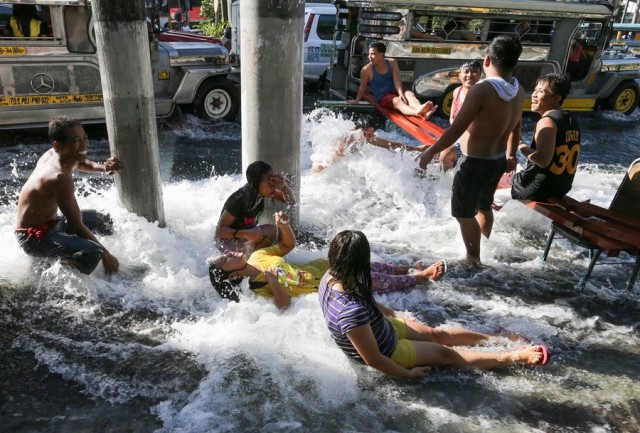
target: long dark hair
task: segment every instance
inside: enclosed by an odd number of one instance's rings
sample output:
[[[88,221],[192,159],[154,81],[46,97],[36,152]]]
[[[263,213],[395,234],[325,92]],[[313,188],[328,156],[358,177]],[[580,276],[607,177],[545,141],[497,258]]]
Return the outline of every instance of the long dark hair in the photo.
[[[212,286],[222,298],[231,300],[239,303],[239,286],[243,278],[232,280],[229,279],[229,272],[223,270],[211,262],[209,265],[209,275]],[[249,289],[254,290],[266,285],[268,283],[249,281]]]
[[[370,257],[370,245],[365,235],[361,231],[353,230],[347,230],[339,233],[335,236],[330,245],[328,256],[329,260],[329,273],[333,278],[341,283],[345,292],[360,297],[369,303],[375,303],[373,299]]]
[[[209,266],[209,275],[212,286],[219,294],[222,298],[231,300],[239,303],[239,297],[237,285],[239,281],[234,284],[229,279],[229,274],[225,271],[217,267],[212,261]]]
[[[272,171],[272,167],[268,163],[261,161],[255,161],[248,166],[246,170],[246,176],[249,187],[253,201],[254,203],[257,199],[259,194],[259,186],[263,176],[268,172]]]

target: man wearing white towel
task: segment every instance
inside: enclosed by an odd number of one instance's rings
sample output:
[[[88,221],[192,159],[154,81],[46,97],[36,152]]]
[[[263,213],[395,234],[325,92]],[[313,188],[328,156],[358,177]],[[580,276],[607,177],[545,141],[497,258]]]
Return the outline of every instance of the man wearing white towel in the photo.
[[[458,221],[466,250],[466,260],[471,264],[480,264],[480,244],[481,236],[490,237],[493,224],[493,215],[491,207],[494,192],[503,173],[515,169],[516,162],[515,155],[520,134],[521,117],[525,93],[512,73],[523,49],[518,38],[507,35],[501,35],[492,41],[483,62],[483,68],[486,78],[471,88],[456,119],[435,144],[422,153],[419,158],[421,168],[425,169],[436,154],[453,145],[460,137],[462,156],[459,161],[452,188],[451,213]]]

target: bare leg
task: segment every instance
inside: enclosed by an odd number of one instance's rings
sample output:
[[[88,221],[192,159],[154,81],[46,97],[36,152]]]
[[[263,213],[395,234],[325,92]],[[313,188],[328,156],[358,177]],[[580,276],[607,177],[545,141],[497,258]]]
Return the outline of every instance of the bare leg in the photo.
[[[476,218],[456,218],[460,226],[461,232],[467,253],[467,261],[471,264],[480,264],[480,245],[481,231],[480,226]]]
[[[406,90],[405,97],[408,103],[406,103],[398,96],[393,99],[393,105],[395,109],[403,114],[417,116],[427,118],[436,110],[431,100],[423,104],[422,105],[412,92]]]
[[[499,353],[492,353],[452,348],[435,343],[420,341],[412,341],[416,350],[416,366],[447,366],[465,367],[467,366],[488,369],[514,364],[527,364],[532,365],[536,364],[542,360],[542,353],[537,346],[531,346],[515,351]]]
[[[491,338],[489,335],[474,331],[454,328],[450,329],[433,328],[420,322],[412,320],[404,319],[407,326],[407,339],[417,341],[425,341],[448,346],[475,346]]]
[[[493,213],[491,209],[487,210],[479,210],[475,218],[478,223],[481,233],[488,239],[491,233],[494,220]]]

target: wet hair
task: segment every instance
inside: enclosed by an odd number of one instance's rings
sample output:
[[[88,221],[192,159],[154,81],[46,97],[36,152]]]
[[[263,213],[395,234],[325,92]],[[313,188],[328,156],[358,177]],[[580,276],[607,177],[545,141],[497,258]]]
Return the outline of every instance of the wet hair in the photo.
[[[549,87],[553,94],[561,97],[560,104],[561,104],[569,93],[571,89],[571,79],[566,75],[559,73],[548,73],[538,78],[536,84],[541,83],[546,83]]]
[[[480,60],[469,60],[465,62],[460,66],[460,71],[462,72],[463,70],[470,69],[481,71],[482,71],[482,64]]]
[[[246,179],[252,194],[252,198],[254,201],[257,199],[259,192],[259,186],[262,179],[265,174],[273,170],[271,166],[265,162],[261,161],[255,161],[248,166],[246,170]]]
[[[233,284],[229,279],[229,273],[217,267],[212,261],[209,266],[209,275],[212,286],[222,298],[231,300],[235,302],[239,302],[238,290],[237,286],[240,280],[234,282]]]
[[[355,128],[364,130],[370,128],[376,128],[376,125],[373,116],[372,116],[368,114],[365,114],[358,117],[355,122]]]
[[[66,130],[73,127],[77,125],[81,125],[80,121],[70,116],[66,115],[59,115],[52,118],[48,125],[48,136],[51,142],[58,141],[62,143],[65,143],[67,139]]]
[[[514,69],[522,52],[522,46],[519,39],[517,37],[509,35],[500,35],[493,39],[488,47],[487,52],[492,64],[498,69],[505,72],[509,72]]]
[[[329,272],[334,278],[342,283],[345,292],[361,297],[368,303],[375,305],[373,298],[370,258],[370,248],[369,243],[366,237],[361,231],[351,230],[347,230],[339,233],[335,236],[330,245],[328,254],[329,264]]]
[[[369,46],[369,48],[374,48],[379,52],[383,54],[386,52],[386,46],[383,42],[377,41],[372,43]]]

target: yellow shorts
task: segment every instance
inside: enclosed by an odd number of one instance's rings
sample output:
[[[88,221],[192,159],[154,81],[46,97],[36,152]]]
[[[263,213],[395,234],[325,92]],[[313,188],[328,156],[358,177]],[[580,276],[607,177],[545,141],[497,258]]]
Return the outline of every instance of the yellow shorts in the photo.
[[[416,351],[415,347],[411,341],[407,339],[407,327],[406,323],[403,319],[387,316],[386,319],[392,326],[396,332],[397,338],[397,343],[395,348],[391,355],[391,359],[400,365],[406,368],[411,368],[415,366],[416,358]]]

